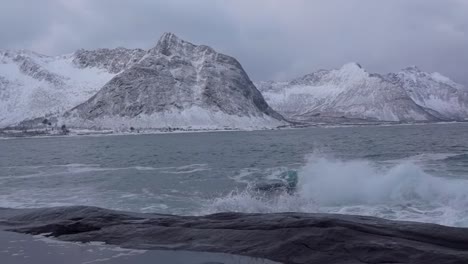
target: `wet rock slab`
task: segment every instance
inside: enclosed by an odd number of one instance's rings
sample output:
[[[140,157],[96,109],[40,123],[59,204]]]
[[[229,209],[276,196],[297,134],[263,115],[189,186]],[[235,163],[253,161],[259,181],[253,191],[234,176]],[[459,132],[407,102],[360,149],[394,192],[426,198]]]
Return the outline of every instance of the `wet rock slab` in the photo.
[[[223,253],[261,258],[286,263],[431,263],[468,263],[468,229],[440,226],[440,225],[393,221],[370,217],[339,215],[290,213],[270,214],[256,214],[224,213],[198,217],[131,213],[114,211],[92,207],[61,207],[45,209],[0,209],[1,225],[7,230],[36,235],[45,233],[60,240],[82,242],[99,241],[126,248],[148,250],[180,250]]]
[[[221,253],[198,252],[167,250],[146,250],[124,249],[117,246],[103,244],[94,242],[90,243],[83,243],[65,242],[41,236],[33,236],[10,232],[0,231],[0,259],[2,264],[64,264],[136,264],[216,264],[275,264],[276,262],[260,259]]]

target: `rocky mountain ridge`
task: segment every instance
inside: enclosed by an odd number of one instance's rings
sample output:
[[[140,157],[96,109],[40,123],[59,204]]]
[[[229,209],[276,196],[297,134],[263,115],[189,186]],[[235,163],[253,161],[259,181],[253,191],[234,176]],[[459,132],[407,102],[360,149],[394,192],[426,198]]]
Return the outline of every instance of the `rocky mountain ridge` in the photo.
[[[110,80],[96,95],[68,112],[62,121],[77,127],[86,127],[102,129],[127,129],[131,127],[136,128],[149,129],[171,127],[194,129],[214,129],[219,128],[234,129],[271,128],[286,124],[282,117],[269,107],[238,61],[231,57],[217,52],[208,46],[192,44],[179,38],[171,33],[165,33],[154,48],[150,49],[141,59]]]
[[[468,120],[468,89],[454,82],[438,73],[426,73],[413,66],[396,73],[392,73],[384,75],[369,73],[356,63],[349,63],[339,69],[331,70],[321,70],[287,82],[260,82],[256,84],[270,105],[280,113],[289,118],[307,122],[336,122],[349,120],[360,121],[420,122],[443,121],[461,121]]]
[[[282,116],[292,121],[307,123],[416,122],[468,121],[468,88],[454,82],[438,73],[427,73],[413,66],[395,73],[383,74],[369,73],[356,63],[345,64],[342,68],[333,70],[320,70],[286,82],[259,82],[254,85],[238,61],[205,45],[195,45],[179,38],[171,33],[165,33],[156,46],[148,50],[123,48],[88,50],[81,49],[71,54],[59,56],[48,56],[25,50],[0,50],[0,128],[26,125],[30,127],[44,119],[52,117],[58,126],[65,124],[79,128],[123,130],[132,128],[241,129],[256,129],[277,127],[287,124]]]

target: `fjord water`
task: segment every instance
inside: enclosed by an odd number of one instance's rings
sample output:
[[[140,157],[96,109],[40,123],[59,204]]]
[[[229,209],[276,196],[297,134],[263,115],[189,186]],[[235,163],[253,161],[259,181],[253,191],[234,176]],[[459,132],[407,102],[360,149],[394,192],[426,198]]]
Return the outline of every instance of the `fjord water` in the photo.
[[[468,226],[468,124],[454,124],[316,128],[243,132],[221,132],[139,135],[59,137],[10,139],[0,140],[0,207],[31,208],[67,205],[89,205],[129,211],[195,215],[228,211],[251,212],[325,212],[376,216],[391,219],[430,222],[455,226]],[[293,192],[264,192],[254,189],[255,184],[284,180],[284,174],[297,171],[297,185]]]

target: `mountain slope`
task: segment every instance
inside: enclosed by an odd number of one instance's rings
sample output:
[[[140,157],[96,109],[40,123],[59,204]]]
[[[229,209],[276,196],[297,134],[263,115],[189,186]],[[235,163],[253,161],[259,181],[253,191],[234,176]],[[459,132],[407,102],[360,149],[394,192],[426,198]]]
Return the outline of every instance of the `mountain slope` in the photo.
[[[416,121],[429,120],[434,121],[438,119],[415,103],[401,86],[393,84],[380,75],[367,73],[359,64],[350,63],[337,70],[322,70],[294,80],[290,82],[278,83],[267,82],[257,84],[270,105],[279,112],[290,118],[303,121],[316,120],[327,118],[337,118],[360,119],[379,121]]]
[[[93,95],[108,81],[119,72],[143,56],[144,52],[140,50],[119,49],[101,49],[93,51],[80,50],[72,54],[53,57],[47,56],[24,50],[15,51],[9,50],[0,50],[0,127],[10,126],[26,119],[31,119],[48,115],[62,113],[67,110],[86,100]]]
[[[203,129],[236,128],[252,128],[275,127],[285,124],[282,117],[270,108],[238,62],[234,58],[218,53],[208,46],[198,46],[185,41],[170,33],[165,33],[161,38],[156,46],[148,51],[141,60],[119,74],[111,80],[94,96],[87,101],[68,112],[62,122],[70,126],[102,129],[155,128],[165,128],[169,127]]]
[[[467,112],[468,99],[465,88],[438,74],[432,74],[417,72],[407,69],[397,74],[380,75],[367,73],[359,64],[351,63],[335,70],[321,70],[316,72],[288,82],[261,82],[256,84],[264,95],[268,103],[276,110],[285,116],[295,120],[315,122],[328,121],[333,122],[350,120],[355,121],[391,121],[402,122],[425,121],[460,120],[468,117]]]
[[[413,66],[414,67],[409,67],[395,74],[389,74],[388,77],[391,81],[403,87],[411,98],[419,105],[425,108],[432,113],[442,119],[453,120],[463,120],[468,118],[468,88],[456,83],[439,73],[426,73]]]

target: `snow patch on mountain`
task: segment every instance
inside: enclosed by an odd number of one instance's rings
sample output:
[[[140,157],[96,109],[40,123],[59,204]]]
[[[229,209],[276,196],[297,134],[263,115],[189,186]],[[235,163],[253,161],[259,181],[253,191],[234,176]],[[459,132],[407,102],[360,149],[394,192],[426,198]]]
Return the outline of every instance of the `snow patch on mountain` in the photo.
[[[87,65],[78,63],[82,58],[83,53],[101,54],[101,51],[85,51],[81,50],[75,53],[61,56],[48,56],[25,50],[0,50],[0,127],[12,126],[26,119],[32,119],[49,115],[62,113],[93,96],[106,82],[116,75],[115,67],[110,68],[103,67],[110,64],[105,61],[116,61],[123,53],[105,54],[107,56],[95,56],[97,61],[103,65],[93,64]],[[136,52],[128,49],[129,54]]]

